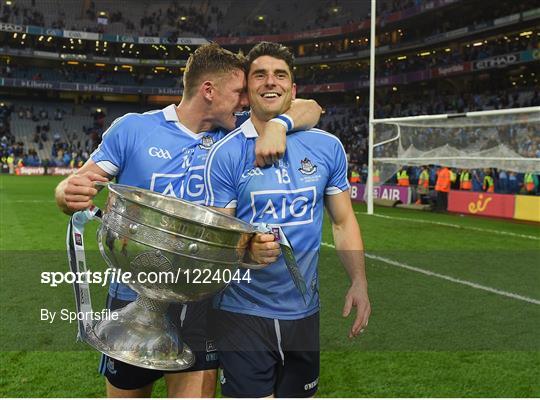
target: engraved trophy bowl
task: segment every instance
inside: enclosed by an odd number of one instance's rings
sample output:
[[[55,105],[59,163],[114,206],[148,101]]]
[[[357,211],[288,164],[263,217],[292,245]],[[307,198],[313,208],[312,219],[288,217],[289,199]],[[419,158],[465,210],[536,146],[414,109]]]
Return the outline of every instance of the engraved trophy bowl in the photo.
[[[129,273],[131,278],[122,281],[139,295],[137,299],[118,311],[117,320],[83,321],[79,325],[79,337],[98,350],[116,359],[145,368],[172,371],[179,371],[190,367],[194,362],[194,356],[190,348],[180,340],[173,324],[165,314],[170,302],[184,303],[203,300],[225,288],[240,265],[250,268],[262,267],[240,263],[249,242],[257,231],[253,226],[241,220],[206,207],[140,188],[108,183],[109,194],[104,212],[96,208],[79,212],[73,215],[68,233],[68,249],[71,234],[71,248],[68,253],[72,270],[85,270],[83,233],[86,222],[91,219],[101,219],[101,225],[97,233],[98,244],[101,254],[110,268],[121,272],[124,277]],[[88,283],[75,288],[78,311],[92,310]],[[213,279],[201,279],[201,270],[204,276]],[[194,278],[197,273],[200,279],[194,283]]]

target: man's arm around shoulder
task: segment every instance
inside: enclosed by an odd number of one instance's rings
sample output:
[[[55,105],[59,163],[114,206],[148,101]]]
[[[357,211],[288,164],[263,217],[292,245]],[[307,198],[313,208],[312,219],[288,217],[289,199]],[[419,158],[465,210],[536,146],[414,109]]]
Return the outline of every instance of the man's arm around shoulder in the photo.
[[[260,132],[259,138],[257,140],[255,149],[256,165],[263,168],[267,165],[271,165],[283,157],[286,149],[286,135],[289,130],[288,125],[280,121],[269,120],[266,124],[264,132]],[[296,99],[291,103],[291,107],[284,113],[290,118],[290,122],[294,130],[305,130],[313,128],[319,121],[322,110],[320,106],[315,100],[301,99]]]

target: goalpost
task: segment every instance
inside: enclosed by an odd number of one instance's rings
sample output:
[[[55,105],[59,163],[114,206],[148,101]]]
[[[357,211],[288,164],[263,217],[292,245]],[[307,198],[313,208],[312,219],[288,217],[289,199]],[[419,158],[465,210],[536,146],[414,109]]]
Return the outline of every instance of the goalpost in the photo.
[[[373,131],[374,109],[375,81],[375,50],[376,28],[376,0],[371,0],[371,10],[370,33],[370,72],[369,95],[369,119],[368,130],[369,128],[368,137],[368,178],[366,187],[367,197],[367,210],[369,215],[373,214],[373,146],[374,142]]]

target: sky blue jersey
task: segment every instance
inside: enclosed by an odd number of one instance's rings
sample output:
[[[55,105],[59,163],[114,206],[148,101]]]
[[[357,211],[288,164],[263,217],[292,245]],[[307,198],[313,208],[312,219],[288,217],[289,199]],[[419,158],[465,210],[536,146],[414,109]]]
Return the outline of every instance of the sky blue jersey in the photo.
[[[280,227],[292,246],[299,269],[307,285],[308,292],[305,302],[292,280],[282,256],[276,262],[261,270],[250,270],[251,282],[245,280],[233,281],[227,289],[216,297],[216,307],[228,311],[281,319],[299,319],[315,313],[319,307],[317,264],[321,239],[325,195],[335,195],[348,190],[346,154],[338,138],[324,131],[316,129],[291,133],[287,136],[287,148],[284,158],[269,168],[254,168],[254,149],[257,133],[250,119],[212,148],[208,157],[205,171],[206,205],[223,208],[236,208],[236,217],[253,224],[265,223],[273,227]]]
[[[130,113],[116,120],[103,135],[102,142],[91,156],[92,160],[102,169],[109,174],[116,177],[118,183],[147,189],[200,204],[204,203],[205,194],[203,176],[203,172],[208,152],[216,142],[225,136],[228,131],[216,130],[211,132],[195,133],[180,123],[173,104],[161,110],[151,111],[142,114]],[[111,295],[123,300],[132,300],[136,298],[136,293],[124,285],[113,282],[109,290]]]

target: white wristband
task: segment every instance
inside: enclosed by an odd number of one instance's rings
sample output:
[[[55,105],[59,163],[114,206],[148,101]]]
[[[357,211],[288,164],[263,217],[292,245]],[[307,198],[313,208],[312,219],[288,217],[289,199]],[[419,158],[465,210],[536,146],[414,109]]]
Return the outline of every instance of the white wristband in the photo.
[[[294,128],[294,123],[291,117],[286,114],[281,114],[270,120],[270,121],[279,123],[280,124],[284,126],[288,132],[293,130]]]

